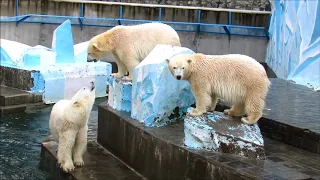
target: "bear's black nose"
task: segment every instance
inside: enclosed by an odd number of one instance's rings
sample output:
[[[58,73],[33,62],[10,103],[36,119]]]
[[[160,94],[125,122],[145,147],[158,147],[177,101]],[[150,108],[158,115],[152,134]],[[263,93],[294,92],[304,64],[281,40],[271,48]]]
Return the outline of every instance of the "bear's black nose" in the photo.
[[[181,75],[177,75],[176,77],[179,81],[181,79]]]
[[[97,62],[97,59],[93,59],[94,62]]]

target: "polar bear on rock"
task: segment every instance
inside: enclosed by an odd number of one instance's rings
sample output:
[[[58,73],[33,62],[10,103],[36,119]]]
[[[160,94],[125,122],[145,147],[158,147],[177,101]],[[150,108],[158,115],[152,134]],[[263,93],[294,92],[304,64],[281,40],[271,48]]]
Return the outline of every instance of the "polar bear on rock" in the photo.
[[[179,37],[177,33],[171,26],[161,23],[145,23],[143,24],[128,26],[122,26],[124,25],[117,26],[103,33],[97,35],[90,40],[88,47],[88,62],[95,61],[99,60],[100,58],[108,53],[112,53],[116,60],[116,63],[118,67],[118,72],[110,75],[116,78],[121,78],[125,76],[128,71],[130,75],[123,78],[127,80],[132,80],[133,69],[153,50],[155,46],[159,44],[163,44],[177,46],[181,46]]]
[[[262,65],[252,58],[248,56],[238,54],[218,55],[190,54],[175,55],[171,60],[166,60],[171,73],[177,80],[186,80],[189,82],[196,101],[196,108],[189,112],[191,116],[199,116],[208,111],[214,111],[216,106],[217,98],[220,98],[232,103],[232,108],[224,111],[224,113],[230,116],[242,116],[247,113],[248,117],[242,117],[241,122],[248,124],[255,124],[262,116],[266,97],[271,83],[268,78],[265,70]]]
[[[69,100],[61,100],[56,103],[53,107],[50,116],[49,126],[51,134],[53,138],[58,144],[57,156],[58,162],[65,172],[69,172],[74,170],[76,166],[84,166],[83,155],[86,150],[87,146],[87,132],[88,128],[87,124],[95,99],[95,86],[93,82],[91,82],[92,85],[83,87]]]

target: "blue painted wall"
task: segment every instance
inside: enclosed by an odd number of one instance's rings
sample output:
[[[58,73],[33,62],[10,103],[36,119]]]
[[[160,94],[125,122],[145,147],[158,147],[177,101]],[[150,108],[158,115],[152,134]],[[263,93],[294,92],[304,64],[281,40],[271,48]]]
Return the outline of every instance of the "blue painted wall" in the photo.
[[[267,51],[266,62],[275,72],[279,78],[291,80],[299,84],[305,85],[316,90],[320,90],[320,13],[320,1],[316,0],[309,0],[305,1],[301,0],[292,0],[288,1],[280,0],[271,0],[272,6],[272,14],[269,31],[270,35],[270,39]]]

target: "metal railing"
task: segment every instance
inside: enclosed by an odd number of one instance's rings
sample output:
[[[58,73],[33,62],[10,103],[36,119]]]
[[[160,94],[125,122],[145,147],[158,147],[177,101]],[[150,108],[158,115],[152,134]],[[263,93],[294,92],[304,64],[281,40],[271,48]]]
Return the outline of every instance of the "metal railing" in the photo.
[[[78,16],[43,15],[37,14],[31,14],[19,15],[19,0],[16,0],[16,16],[6,17],[0,18],[0,23],[16,23],[16,27],[21,23],[31,23],[54,24],[60,24],[69,19],[74,26],[80,26],[81,30],[82,30],[84,26],[103,27],[113,27],[119,25],[130,25],[151,22],[161,22],[172,26],[176,31],[189,32],[204,33],[225,34],[229,36],[240,36],[263,37],[269,38],[268,31],[264,27],[232,25],[232,14],[236,13],[259,14],[270,15],[270,11],[261,11],[241,10],[231,9],[209,8],[203,7],[181,6],[160,5],[150,4],[126,3],[114,2],[92,1],[66,0],[48,0],[54,2],[80,3],[80,15]],[[84,9],[86,4],[91,4],[114,5],[119,6],[119,18],[102,18],[84,17]],[[157,8],[159,13],[158,16],[158,20],[140,20],[123,18],[123,6],[130,6],[152,8]],[[171,9],[176,9],[197,10],[197,22],[182,22],[162,21],[162,8]],[[201,15],[202,11],[209,11],[228,12],[229,16],[228,20],[228,24],[219,24],[205,23],[201,22]]]

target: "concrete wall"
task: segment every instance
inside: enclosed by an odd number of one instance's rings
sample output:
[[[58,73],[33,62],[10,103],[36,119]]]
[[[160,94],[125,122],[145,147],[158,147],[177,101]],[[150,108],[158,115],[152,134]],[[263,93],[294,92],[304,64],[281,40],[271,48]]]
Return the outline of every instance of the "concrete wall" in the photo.
[[[211,54],[240,53],[249,55],[261,62],[265,62],[266,46],[268,41],[264,38],[240,37],[232,36],[229,40],[227,35],[199,34],[193,33],[179,32],[182,43],[182,45],[191,49],[196,52]],[[57,25],[41,24],[30,24],[22,23],[17,27],[13,24],[1,23],[1,38],[21,42],[33,46],[38,44],[51,47],[52,34]],[[19,14],[51,14],[55,15],[80,16],[80,5],[75,3],[66,3],[50,2],[46,0],[20,0],[19,7]],[[114,18],[119,17],[119,7],[93,4],[86,4],[84,14],[87,17]],[[179,21],[186,22],[197,21],[197,10],[162,9],[162,20],[171,21]],[[123,7],[123,18],[138,19],[154,20],[158,19],[158,9],[153,8],[133,7]],[[268,28],[268,15],[233,14],[233,25],[263,26]],[[80,27],[73,26],[73,34],[74,44],[90,40],[95,35],[105,31],[109,28],[85,27],[81,31]],[[203,11],[201,18],[201,22],[224,24],[228,24],[228,13],[222,12],[217,12]],[[0,0],[1,10],[1,16],[15,16],[15,1]],[[113,59],[110,55],[106,59]]]

